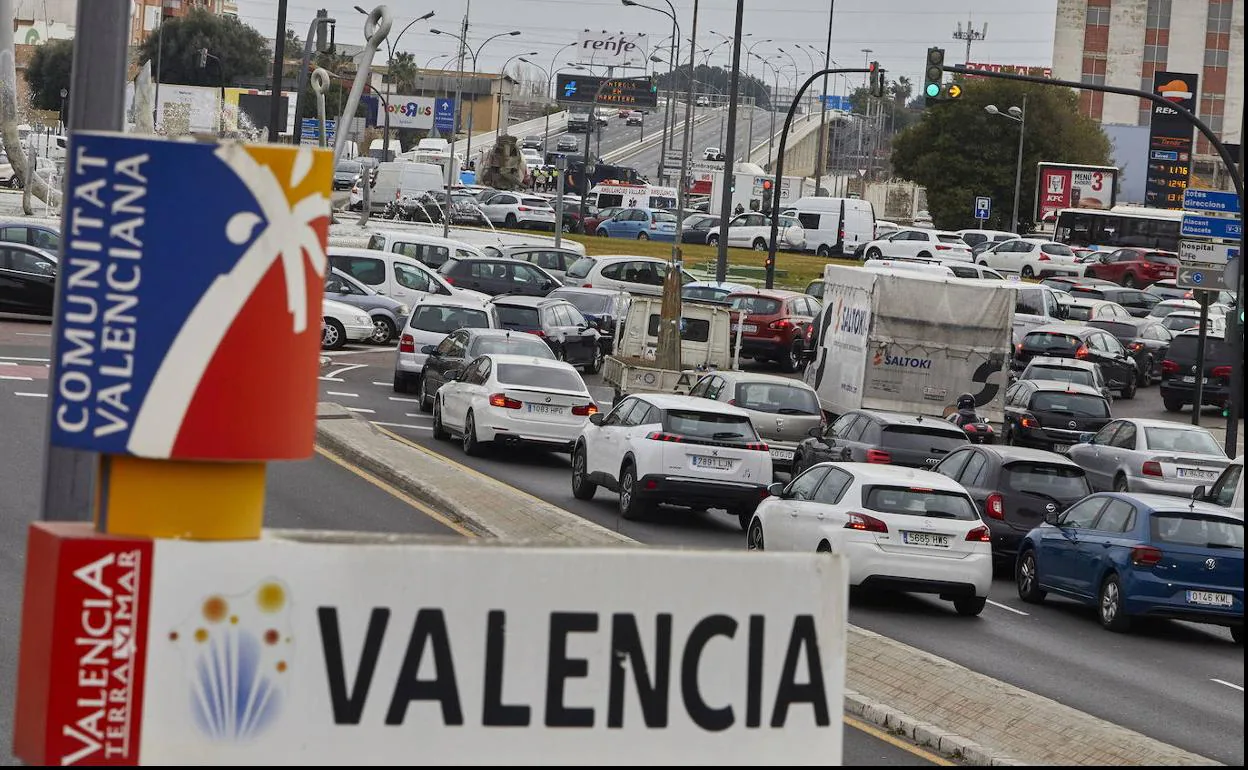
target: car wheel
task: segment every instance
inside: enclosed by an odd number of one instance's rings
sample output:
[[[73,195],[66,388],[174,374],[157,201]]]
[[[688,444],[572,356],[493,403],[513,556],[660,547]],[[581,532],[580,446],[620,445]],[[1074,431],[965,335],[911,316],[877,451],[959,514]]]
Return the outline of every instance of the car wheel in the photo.
[[[1022,278],[1034,278],[1034,271],[1030,265],[1024,265],[1020,271]]]
[[[1244,643],[1244,625],[1237,625],[1230,628],[1231,635],[1233,640],[1236,644],[1243,645]]]
[[[410,380],[407,374],[397,371],[394,372],[392,386],[395,393],[406,393],[410,392]]]
[[[586,450],[584,444],[578,443],[573,451],[572,460],[572,491],[575,498],[582,500],[589,500],[593,498],[597,489],[597,484],[588,479]]]
[[[448,440],[451,438],[442,421],[442,412],[440,400],[435,402],[433,409],[433,420],[431,434],[433,439],[438,440]]]
[[[510,213],[505,216],[504,222],[504,226],[509,229],[516,229],[517,227],[518,221],[515,215]]]
[[[754,513],[754,508],[733,508],[728,511],[730,516],[735,516],[741,529],[744,533],[748,529]]]
[[[373,318],[374,328],[374,332],[370,340],[373,344],[383,345],[392,341],[397,331],[395,324],[388,317],[382,316],[377,316]]]
[[[619,492],[619,510],[621,517],[627,520],[635,520],[642,517],[646,506],[636,497],[636,471],[631,462],[624,465],[621,474]]]
[[[779,365],[782,371],[789,373],[796,371],[799,367],[800,361],[800,355],[802,348],[800,342],[795,341],[790,347],[785,355],[779,361]]]
[[[1131,273],[1124,274],[1123,282],[1123,286],[1129,288],[1134,288],[1137,286],[1137,282],[1135,278]]]
[[[642,241],[649,240],[648,234],[644,232],[639,232],[637,236],[637,240]]]
[[[419,388],[418,397],[418,405],[421,412],[430,412],[433,407],[433,398],[428,394],[427,383],[427,377],[422,375]]]
[[[465,454],[469,456],[480,456],[483,452],[485,442],[479,442],[476,435],[475,420],[473,413],[469,411],[465,419],[464,430],[462,440],[462,447]]]
[[[764,534],[762,528],[761,521],[757,518],[753,518],[747,531],[747,550],[754,551],[764,551]]]
[[[924,251],[917,254],[917,258],[922,259],[928,260],[932,259],[932,255],[928,252]]]
[[[596,374],[601,370],[603,362],[603,352],[601,346],[595,344],[590,362],[585,365],[584,370],[586,374]]]
[[[605,229],[599,228],[601,229],[596,230],[596,236],[606,238],[610,237],[609,232]]]
[[[337,350],[342,348],[346,343],[346,338],[345,329],[341,323],[335,319],[329,318],[325,318],[322,331],[322,347],[328,350]]]
[[[829,258],[832,256],[832,252],[831,248],[826,245],[820,245],[816,250],[817,256],[824,258]]]
[[[1129,492],[1129,484],[1125,474],[1119,473],[1115,478],[1113,484],[1113,491],[1121,493],[1125,493]]]
[[[768,246],[766,241],[760,238],[754,241],[752,245],[753,250],[758,251],[768,251]]]
[[[988,267],[988,262],[985,260],[980,260],[978,263],[979,265],[984,267]]]
[[[1116,574],[1110,573],[1104,580],[1101,586],[1097,604],[1098,618],[1102,626],[1111,631],[1120,632],[1128,630],[1130,625],[1130,619],[1123,607],[1123,600],[1120,582]]]
[[[1016,583],[1019,597],[1022,601],[1030,603],[1041,603],[1047,594],[1039,587],[1035,553],[1031,548],[1021,553],[1016,566]]]
[[[717,246],[719,240],[718,235],[714,234],[708,234],[706,241],[707,245],[713,247]]]
[[[10,178],[7,183],[7,186],[12,189],[19,189],[23,186],[20,179],[16,174]]]
[[[1128,378],[1128,384],[1120,391],[1120,397],[1125,400],[1132,400],[1135,396],[1137,388],[1137,384],[1138,374]]]
[[[866,255],[867,259],[878,259],[882,257],[882,251],[877,247],[871,247],[866,251]]]
[[[959,616],[970,617],[974,617],[981,614],[986,604],[987,597],[961,597],[953,600],[955,610]]]
[[[1146,358],[1144,366],[1140,367],[1137,371],[1137,386],[1147,386],[1151,384],[1152,377],[1152,373],[1154,365],[1153,357],[1151,355]]]
[[[1163,407],[1168,412],[1177,413],[1183,408],[1184,402],[1176,399],[1163,398]]]

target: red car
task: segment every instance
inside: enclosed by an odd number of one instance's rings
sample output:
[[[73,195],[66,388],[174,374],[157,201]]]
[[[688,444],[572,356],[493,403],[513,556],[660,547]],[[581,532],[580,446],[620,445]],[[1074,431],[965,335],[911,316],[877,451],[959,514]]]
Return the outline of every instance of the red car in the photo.
[[[1085,276],[1110,280],[1127,287],[1143,287],[1160,280],[1176,277],[1179,264],[1177,254],[1173,252],[1141,248],[1122,248],[1089,262],[1085,270]]]
[[[586,233],[595,233],[598,225],[604,220],[609,219],[624,207],[609,207],[596,210],[596,213],[586,217],[581,232]]]
[[[783,371],[794,372],[806,358],[805,351],[804,332],[821,309],[820,303],[814,298],[799,292],[759,289],[754,291],[733,293],[726,298],[732,307],[733,341],[735,346],[738,324],[741,328],[741,355],[759,360],[775,360]]]

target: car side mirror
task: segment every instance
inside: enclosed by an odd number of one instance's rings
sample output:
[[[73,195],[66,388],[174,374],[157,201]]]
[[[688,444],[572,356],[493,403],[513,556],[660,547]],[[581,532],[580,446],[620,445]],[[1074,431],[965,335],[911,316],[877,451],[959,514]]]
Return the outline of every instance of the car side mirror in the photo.
[[[807,433],[810,437],[815,438],[823,438],[823,427],[817,426],[809,429]]]
[[[767,488],[768,494],[771,496],[783,499],[784,497],[785,484],[781,483],[772,483]]]
[[[1207,496],[1207,490],[1205,485],[1199,485],[1193,489],[1191,493],[1191,499],[1194,501],[1204,501]]]
[[[440,355],[438,352],[437,347],[433,345],[426,345],[421,348],[421,353],[427,356],[436,356]]]
[[[601,412],[589,415],[589,422],[594,425],[601,426],[604,422],[606,418],[606,414]]]
[[[1095,444],[1095,434],[1090,432],[1084,432],[1079,435],[1078,443],[1085,444]]]
[[[1044,516],[1044,522],[1054,526],[1060,526],[1060,512],[1053,511],[1055,512],[1046,512]]]

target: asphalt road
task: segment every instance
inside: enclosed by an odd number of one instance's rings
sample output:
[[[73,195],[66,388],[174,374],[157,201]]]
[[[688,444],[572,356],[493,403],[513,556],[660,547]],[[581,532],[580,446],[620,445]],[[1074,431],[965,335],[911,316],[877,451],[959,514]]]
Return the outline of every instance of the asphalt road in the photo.
[[[16,765],[11,748],[26,534],[27,526],[38,518],[43,468],[50,337],[48,324],[0,320],[0,765]],[[274,528],[348,530],[457,536],[455,532],[404,501],[361,471],[320,453],[308,461],[270,463],[267,484],[265,525]],[[846,717],[844,764],[856,766],[945,764],[949,762],[875,728]],[[356,390],[367,385],[375,403],[405,421],[404,412],[415,411],[409,403],[388,401],[391,394],[358,377],[380,375],[393,354],[374,350],[364,355],[373,365],[357,369]],[[322,396],[336,401],[350,400],[325,393],[346,387],[340,383],[322,381]],[[562,477],[567,463],[561,469],[556,463],[546,475]]]
[[[725,147],[723,135],[726,130],[726,110],[703,108],[694,108],[695,119],[702,119],[694,124],[691,144],[692,160],[700,160],[706,147]],[[642,174],[655,179],[663,145],[657,143],[615,161],[634,167]],[[745,146],[748,136],[748,123],[750,112],[744,109],[738,114],[736,141],[738,145],[734,154],[738,157],[745,157]],[[754,122],[753,142],[757,144],[765,139],[770,126],[770,112],[753,108]],[[683,107],[677,115],[677,138],[675,151],[669,150],[669,154],[678,153],[682,142],[683,112]],[[656,121],[654,131],[661,131],[661,122]]]
[[[995,580],[989,606],[979,619],[956,617],[948,603],[926,596],[899,594],[856,596],[851,603],[851,622],[1150,736],[1229,764],[1244,764],[1243,713],[1244,655],[1225,628],[1167,621],[1141,625],[1129,635],[1112,634],[1098,627],[1092,608],[1055,598],[1038,607],[1021,603],[1009,575]],[[592,501],[579,501],[571,496],[567,456],[530,451],[468,459],[456,444],[431,440],[429,416],[420,412],[413,398],[391,390],[393,352],[361,347],[335,354],[322,382],[322,398],[340,403],[404,437],[646,544],[701,548],[743,548],[744,539],[735,520],[718,511],[696,514],[668,508],[653,520],[628,522],[618,519],[614,497],[602,492]],[[1141,389],[1133,401],[1115,400],[1114,415],[1175,419],[1162,408],[1157,387]],[[600,404],[609,404],[610,395],[595,376],[586,378]],[[1206,410],[1202,421],[1221,439],[1217,410]],[[1185,411],[1179,418],[1186,423],[1191,415]]]

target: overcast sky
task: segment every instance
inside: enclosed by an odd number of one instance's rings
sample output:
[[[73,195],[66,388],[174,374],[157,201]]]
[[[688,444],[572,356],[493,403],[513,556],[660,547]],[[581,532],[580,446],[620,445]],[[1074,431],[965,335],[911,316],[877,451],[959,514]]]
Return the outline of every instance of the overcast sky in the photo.
[[[987,23],[987,39],[973,43],[972,62],[1050,66],[1052,55],[1056,0],[835,0],[831,57],[844,67],[864,66],[863,48],[873,49],[869,59],[878,60],[891,78],[904,74],[919,82],[927,47],[944,44],[949,64],[965,60],[965,42],[952,38],[960,21],[965,32],[969,17],[978,32]],[[399,39],[398,50],[411,51],[421,65],[438,54],[453,53],[457,44],[451,36],[429,34],[431,27],[458,33],[469,2],[469,41],[476,44],[497,33],[520,29],[522,35],[492,41],[481,51],[481,69],[495,71],[510,56],[537,51],[536,63],[548,68],[558,47],[575,40],[578,32],[585,28],[650,34],[652,46],[671,33],[671,23],[664,15],[634,7],[624,7],[619,0],[396,0],[387,4],[396,16],[391,40],[408,22],[432,9],[436,17],[414,25]],[[774,42],[754,46],[755,53],[781,56],[776,65],[789,60],[775,50],[778,45],[791,52],[803,74],[810,73],[810,58],[788,44],[813,45],[821,53],[826,48],[829,0],[745,0],[744,27],[746,45],[771,37]],[[288,24],[303,39],[317,8],[325,8],[338,20],[337,37],[341,42],[362,42],[364,17],[354,10],[355,0],[292,0],[288,7]],[[711,31],[732,35],[736,0],[699,0],[698,45],[710,48],[721,39]],[[274,36],[277,0],[238,0],[240,18],[270,38]],[[673,0],[684,37],[689,35],[693,0]],[[710,64],[729,65],[731,48],[724,44],[712,58]],[[638,0],[665,9],[664,0]],[[384,64],[384,51],[375,62]],[[367,10],[374,5],[358,2]]]

